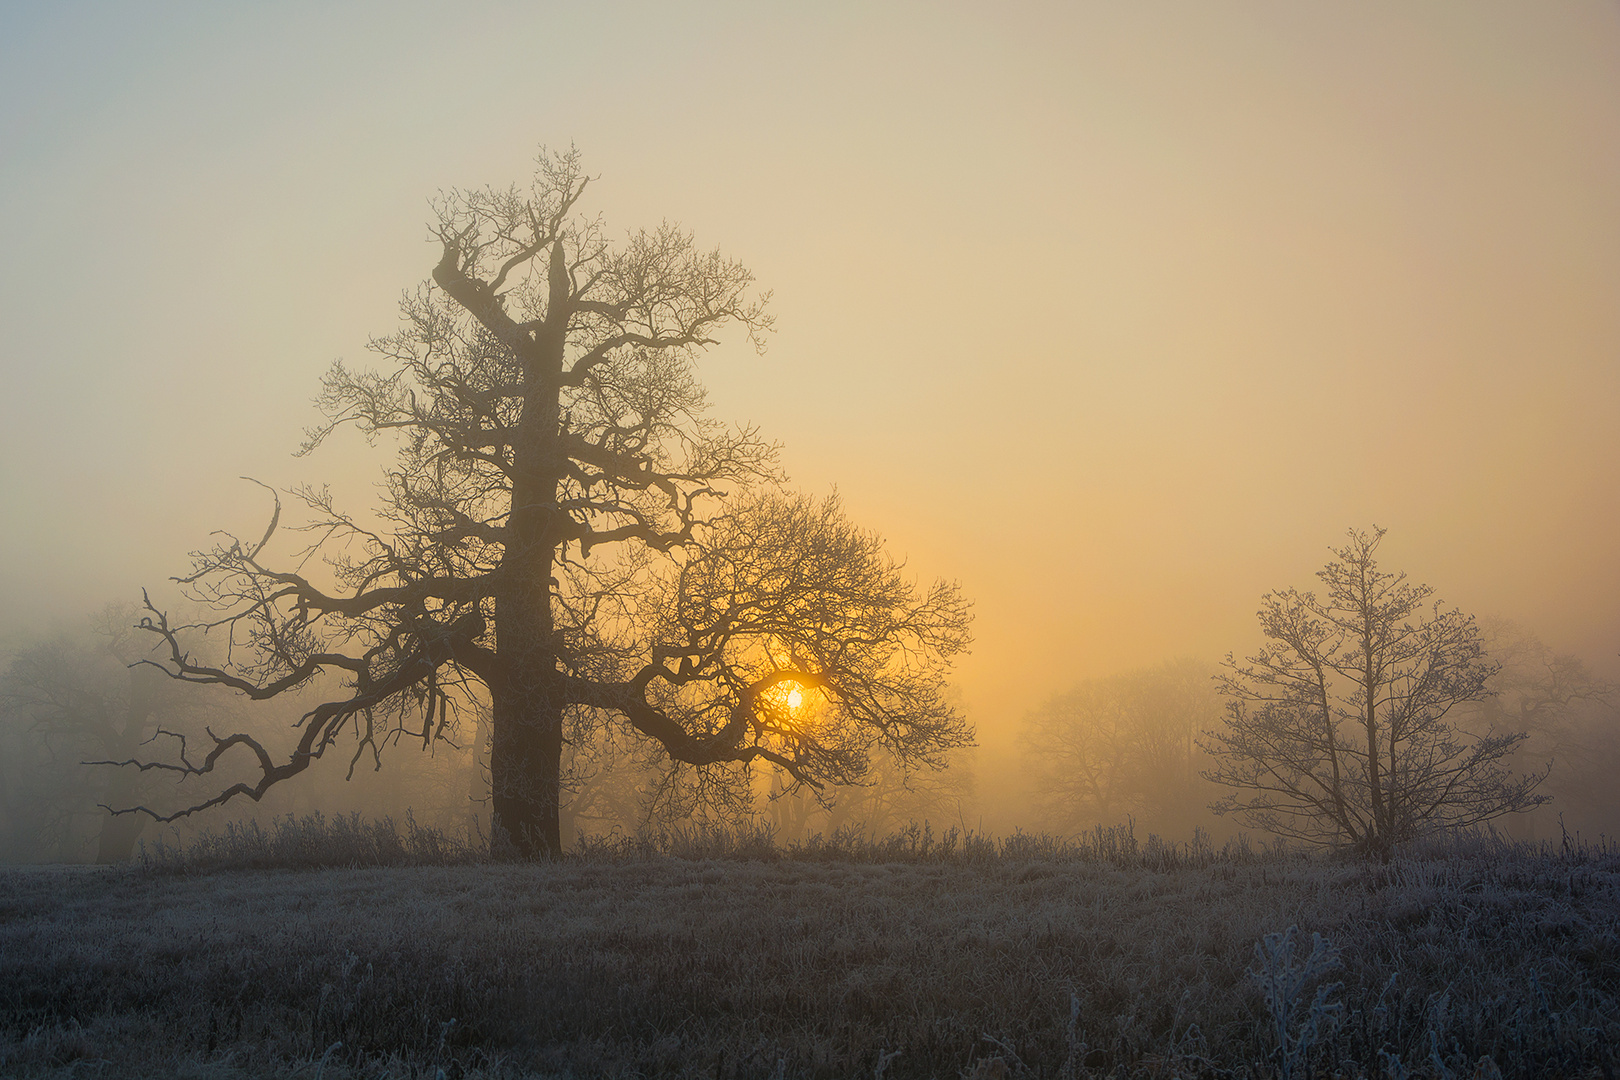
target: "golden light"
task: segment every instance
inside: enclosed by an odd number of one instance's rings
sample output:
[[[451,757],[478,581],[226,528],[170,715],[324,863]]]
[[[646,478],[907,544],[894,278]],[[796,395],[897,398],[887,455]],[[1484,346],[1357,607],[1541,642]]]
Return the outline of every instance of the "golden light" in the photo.
[[[803,702],[803,695],[801,691],[798,687],[794,687],[788,693],[786,697],[786,703],[789,710],[797,710]]]

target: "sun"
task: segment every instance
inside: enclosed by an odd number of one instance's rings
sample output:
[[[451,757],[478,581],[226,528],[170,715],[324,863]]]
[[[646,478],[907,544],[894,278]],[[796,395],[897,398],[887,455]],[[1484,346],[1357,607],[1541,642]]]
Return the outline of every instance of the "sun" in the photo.
[[[790,690],[786,696],[786,704],[789,710],[797,710],[803,702],[803,694],[799,688],[795,687]]]

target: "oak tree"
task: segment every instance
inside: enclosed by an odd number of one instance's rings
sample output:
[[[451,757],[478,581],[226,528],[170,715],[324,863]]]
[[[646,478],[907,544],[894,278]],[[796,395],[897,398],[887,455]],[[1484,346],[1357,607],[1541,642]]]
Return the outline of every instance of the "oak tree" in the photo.
[[[874,534],[850,523],[837,501],[783,493],[774,448],[753,429],[711,420],[693,362],[729,328],[761,345],[772,320],[748,270],[669,225],[617,238],[578,206],[590,183],[575,151],[541,155],[531,189],[454,191],[438,202],[432,279],[402,303],[402,327],[371,345],[384,364],[378,372],[333,366],[319,398],[327,420],[309,434],[306,452],[344,425],[398,442],[375,525],[339,509],[325,488],[299,488],[327,566],[325,578],[271,558],[281,501],[262,540],[225,539],[198,555],[184,588],[219,612],[208,622],[174,626],[152,602],[142,626],[160,639],[161,664],[174,679],[227,686],[255,700],[280,696],[335,672],[343,687],[306,712],[292,753],[279,757],[249,733],[213,734],[199,751],[175,732],[174,757],[131,763],[199,778],[246,754],[256,774],[176,812],[145,811],[164,820],[244,796],[253,799],[306,769],[349,732],[358,754],[408,736],[425,744],[445,735],[468,699],[489,702],[492,818],[497,841],[528,855],[559,852],[559,762],[574,719],[615,724],[696,769],[775,767],[794,785],[858,782],[879,745],[907,764],[933,763],[972,735],[942,691],[950,659],[968,643],[968,609],[954,584],[915,585]],[[229,663],[195,661],[187,641],[202,631],[231,636]],[[788,701],[812,694],[824,705],[808,723]]]
[[[1275,834],[1314,843],[1349,846],[1386,859],[1395,844],[1437,830],[1469,826],[1533,808],[1546,799],[1535,792],[1546,773],[1513,775],[1506,764],[1526,737],[1523,733],[1462,730],[1452,719],[1457,706],[1485,698],[1497,666],[1486,654],[1474,618],[1432,600],[1434,589],[1380,569],[1374,557],[1385,530],[1349,530],[1349,541],[1318,574],[1326,588],[1325,596],[1292,588],[1264,595],[1258,618],[1267,643],[1243,663],[1228,655],[1219,683],[1228,700],[1227,725],[1207,734],[1206,749],[1217,761],[1207,778],[1235,789],[1213,807]]]

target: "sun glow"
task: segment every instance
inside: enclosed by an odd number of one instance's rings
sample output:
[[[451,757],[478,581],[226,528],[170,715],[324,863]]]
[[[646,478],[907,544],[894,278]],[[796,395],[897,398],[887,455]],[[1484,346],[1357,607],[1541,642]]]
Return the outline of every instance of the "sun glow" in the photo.
[[[791,711],[797,710],[803,702],[803,694],[799,688],[794,687],[787,693],[785,701],[788,708]]]

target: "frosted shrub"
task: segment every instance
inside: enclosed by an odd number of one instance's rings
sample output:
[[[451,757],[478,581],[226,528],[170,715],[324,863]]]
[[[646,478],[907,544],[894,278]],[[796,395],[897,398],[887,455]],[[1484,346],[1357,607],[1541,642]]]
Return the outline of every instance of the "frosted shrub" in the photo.
[[[1271,1020],[1271,1034],[1277,1046],[1274,1052],[1282,1080],[1290,1080],[1306,1061],[1312,1047],[1331,1035],[1338,1023],[1343,1005],[1328,1000],[1343,985],[1337,982],[1320,985],[1307,1006],[1305,994],[1309,986],[1327,973],[1342,967],[1338,949],[1313,931],[1310,952],[1299,959],[1301,936],[1296,925],[1282,933],[1267,934],[1256,946],[1257,966],[1247,973],[1261,991]]]

